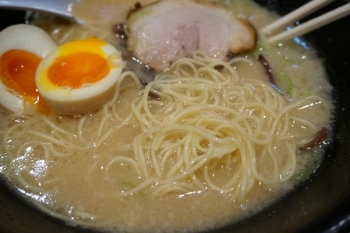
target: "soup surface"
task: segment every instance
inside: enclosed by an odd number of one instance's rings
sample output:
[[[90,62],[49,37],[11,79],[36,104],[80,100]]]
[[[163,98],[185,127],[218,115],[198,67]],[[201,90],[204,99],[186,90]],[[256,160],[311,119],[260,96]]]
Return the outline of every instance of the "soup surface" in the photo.
[[[137,78],[147,83],[154,78],[152,72],[145,72],[141,65],[130,59],[112,101],[98,111],[83,115],[69,117],[56,114],[16,115],[1,110],[0,133],[3,141],[0,145],[0,171],[14,188],[44,212],[73,224],[110,231],[127,232],[197,232],[217,228],[240,220],[260,211],[283,196],[315,170],[322,160],[322,146],[328,143],[325,137],[315,148],[301,149],[323,129],[331,130],[332,110],[331,87],[327,81],[322,62],[311,48],[304,43],[266,44],[260,36],[255,50],[241,55],[229,65],[233,70],[221,68],[229,63],[222,62],[217,66],[212,66],[215,62],[198,51],[193,59],[182,60],[165,74],[158,74],[156,80],[143,87]],[[32,22],[45,30],[60,44],[70,40],[90,37],[97,27],[94,23],[101,19],[90,18],[90,27],[74,25],[39,14]],[[275,19],[276,15],[250,1],[217,1],[217,7],[221,7],[250,22],[257,30]],[[123,46],[125,42],[123,38],[115,37],[111,30],[99,35],[120,49],[126,60],[130,57]],[[270,84],[264,68],[257,58],[262,54],[270,65],[278,90]],[[197,64],[199,60],[204,64],[192,69],[188,64]],[[76,11],[78,17],[89,17],[84,12]],[[210,71],[198,71],[202,67],[211,67]],[[101,4],[111,4],[115,1],[105,0]],[[212,148],[214,157],[206,157]],[[194,78],[196,71],[203,80]],[[228,82],[215,72],[221,72]],[[265,145],[271,135],[271,143]],[[234,115],[240,111],[243,115]]]

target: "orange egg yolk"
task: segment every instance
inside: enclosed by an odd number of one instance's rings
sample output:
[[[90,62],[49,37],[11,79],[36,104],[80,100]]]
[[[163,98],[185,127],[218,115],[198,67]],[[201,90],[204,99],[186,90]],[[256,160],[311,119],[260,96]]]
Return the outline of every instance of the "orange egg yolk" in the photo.
[[[67,87],[75,89],[81,88],[85,84],[90,84],[95,83],[103,79],[110,71],[110,67],[106,59],[98,55],[93,53],[83,52],[79,52],[63,56],[56,58],[53,64],[49,67],[48,72],[48,77],[51,83],[57,86],[63,87]]]
[[[9,50],[3,54],[0,58],[0,78],[3,84],[10,89],[14,90],[17,93],[24,99],[36,105],[36,111],[42,113],[48,114],[50,110],[46,104],[40,96],[36,86],[35,79],[36,71],[42,58],[32,53],[26,51],[20,50]]]
[[[3,54],[0,58],[0,77],[3,84],[7,87],[14,90],[21,96],[25,99],[31,99],[35,100],[39,97],[38,91],[36,87],[35,80],[35,74],[38,66],[42,59],[38,56],[29,52],[21,50],[9,50]]]

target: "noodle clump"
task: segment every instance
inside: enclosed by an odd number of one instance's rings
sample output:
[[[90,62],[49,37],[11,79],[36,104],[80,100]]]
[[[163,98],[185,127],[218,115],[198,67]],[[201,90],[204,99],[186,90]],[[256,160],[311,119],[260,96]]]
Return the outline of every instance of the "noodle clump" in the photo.
[[[234,67],[237,62],[252,62],[245,58],[236,58],[227,63],[210,58],[200,52],[195,52],[192,58],[185,58],[174,62],[169,71],[159,75],[144,88],[134,73],[125,71],[119,81],[114,99],[97,112],[77,117],[49,116],[39,115],[33,118],[25,116],[10,116],[5,119],[14,125],[4,133],[7,157],[14,167],[22,155],[32,156],[41,152],[41,160],[48,167],[43,177],[52,177],[43,183],[38,179],[32,179],[29,172],[36,168],[30,166],[17,168],[19,180],[22,185],[38,192],[43,192],[55,183],[54,174],[50,174],[50,165],[60,159],[78,154],[91,154],[91,165],[83,175],[87,179],[97,171],[113,178],[116,165],[122,166],[134,181],[116,180],[116,195],[131,195],[151,188],[156,195],[168,193],[183,194],[211,189],[221,193],[228,193],[238,200],[243,200],[257,182],[272,184],[290,179],[295,173],[297,164],[298,148],[301,144],[313,137],[320,126],[298,112],[308,106],[319,108],[323,113],[327,107],[320,97],[312,95],[299,100],[288,100],[264,80],[241,78]],[[134,89],[134,97],[126,109],[120,109],[123,93],[130,89]],[[137,133],[131,140],[113,141],[124,128]],[[14,146],[11,142],[23,140],[21,148]],[[108,156],[107,163],[101,164],[102,158]],[[132,82],[122,81],[131,78]]]

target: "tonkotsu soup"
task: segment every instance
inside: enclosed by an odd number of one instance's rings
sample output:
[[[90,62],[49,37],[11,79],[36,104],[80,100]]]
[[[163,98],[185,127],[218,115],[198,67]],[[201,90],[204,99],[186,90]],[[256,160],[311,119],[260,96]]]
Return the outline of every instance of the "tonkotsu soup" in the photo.
[[[328,82],[322,62],[309,45],[300,46],[291,41],[283,44],[267,44],[260,36],[254,51],[236,56],[228,62],[216,60],[199,51],[195,52],[192,57],[175,61],[167,72],[159,72],[155,78],[149,73],[140,72],[140,65],[128,60],[128,69],[123,72],[118,82],[114,97],[97,111],[75,116],[66,116],[52,113],[46,114],[15,114],[1,109],[0,133],[3,140],[0,145],[0,170],[10,186],[43,212],[72,224],[109,232],[199,232],[221,227],[248,217],[260,211],[275,202],[314,172],[322,161],[323,148],[329,143],[333,111],[331,94],[332,88]],[[98,26],[92,24],[88,27],[62,23],[54,18],[38,15],[31,23],[43,28],[60,44],[70,40],[91,37]],[[249,21],[257,30],[277,18],[275,14],[247,0],[237,1],[218,1],[216,7],[222,7],[241,18]],[[124,38],[114,37],[109,32],[97,34],[123,51]],[[271,84],[266,68],[271,68],[275,84]],[[118,1],[105,0],[98,3],[108,5]],[[110,15],[113,7],[101,7]],[[269,62],[269,67],[263,65],[262,59]],[[90,2],[81,0],[80,7]],[[138,79],[150,81],[146,85]]]

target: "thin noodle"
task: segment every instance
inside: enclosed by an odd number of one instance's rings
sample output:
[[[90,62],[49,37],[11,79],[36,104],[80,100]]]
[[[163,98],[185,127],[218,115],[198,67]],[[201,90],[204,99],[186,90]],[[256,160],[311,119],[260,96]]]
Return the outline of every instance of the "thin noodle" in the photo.
[[[157,195],[172,193],[183,195],[193,192],[203,192],[209,189],[222,193],[228,193],[241,203],[257,183],[273,184],[291,179],[296,170],[299,144],[315,135],[320,126],[302,114],[303,109],[311,108],[329,110],[322,99],[315,95],[294,101],[288,100],[263,80],[241,78],[234,66],[239,62],[254,63],[246,58],[236,58],[227,63],[211,58],[200,52],[195,52],[192,58],[186,58],[175,61],[167,73],[157,75],[154,80],[143,88],[137,76],[130,71],[124,72],[118,80],[113,98],[98,111],[73,119],[55,116],[41,116],[33,119],[29,117],[11,116],[18,121],[4,133],[4,143],[9,158],[13,160],[21,156],[28,147],[36,145],[43,150],[47,163],[51,158],[61,159],[80,154],[93,154],[92,165],[85,169],[84,174],[86,181],[103,169],[102,176],[108,176],[119,184],[128,183],[133,188],[122,188],[114,183],[115,195],[132,195],[146,190]],[[116,164],[123,166],[131,175],[136,176],[132,181],[119,180]],[[32,142],[16,149],[11,146],[11,141],[20,139],[24,141],[28,137],[35,137]],[[85,211],[75,210],[76,218],[89,219],[98,217]],[[46,191],[29,183],[19,175],[19,183],[36,191]],[[119,136],[120,132],[133,132],[132,136]],[[126,107],[124,102],[131,100],[123,95],[130,95],[132,100]],[[218,171],[226,173],[224,177],[215,175]],[[149,93],[156,94],[158,98],[151,98]],[[74,127],[63,127],[71,122]]]

